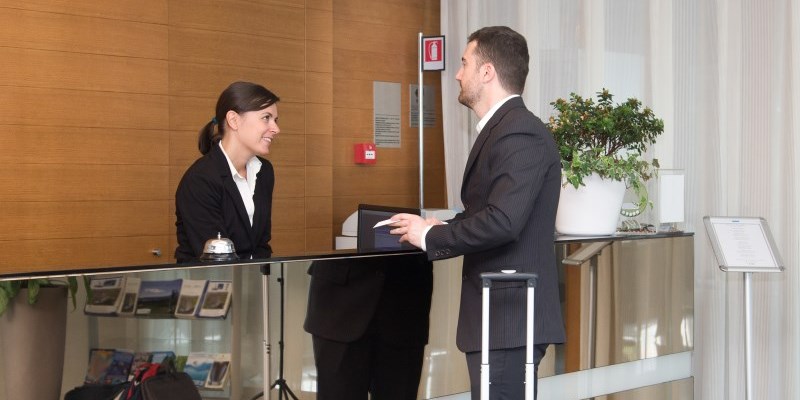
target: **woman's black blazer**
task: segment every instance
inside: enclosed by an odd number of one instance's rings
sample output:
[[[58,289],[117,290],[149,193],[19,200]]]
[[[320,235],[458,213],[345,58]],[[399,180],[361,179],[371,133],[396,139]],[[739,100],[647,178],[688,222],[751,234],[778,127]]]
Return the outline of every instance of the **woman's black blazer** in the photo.
[[[274,185],[274,168],[268,160],[258,157],[263,166],[257,176],[254,198],[255,208],[252,227],[240,193],[233,179],[229,165],[220,147],[216,143],[208,153],[199,159],[186,171],[179,184],[176,193],[176,222],[178,246],[175,255],[178,262],[185,262],[195,260],[202,254],[205,242],[218,234],[233,241],[237,254],[242,258],[265,258],[271,256],[271,216],[272,196]]]

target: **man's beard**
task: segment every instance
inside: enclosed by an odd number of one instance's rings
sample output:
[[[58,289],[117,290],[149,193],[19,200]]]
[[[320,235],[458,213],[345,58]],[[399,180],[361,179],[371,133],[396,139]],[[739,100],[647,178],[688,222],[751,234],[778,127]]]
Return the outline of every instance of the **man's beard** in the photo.
[[[467,90],[462,86],[458,97],[458,101],[463,105],[471,109],[477,103],[478,95],[475,91],[471,91]]]

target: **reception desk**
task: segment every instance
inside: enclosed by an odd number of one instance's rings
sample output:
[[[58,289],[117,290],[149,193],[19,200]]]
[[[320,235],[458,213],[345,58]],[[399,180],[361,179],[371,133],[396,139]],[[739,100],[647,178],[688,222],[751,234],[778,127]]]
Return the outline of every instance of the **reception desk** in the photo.
[[[540,367],[539,399],[689,399],[693,397],[691,354],[693,346],[694,287],[693,234],[672,234],[591,238],[560,237],[555,240],[561,288],[562,303],[568,342],[550,348]],[[78,274],[128,274],[146,279],[231,279],[236,289],[231,313],[226,320],[186,320],[87,316],[79,310],[69,313],[63,391],[81,384],[86,370],[87,355],[90,348],[121,348],[149,351],[170,349],[179,355],[202,351],[232,353],[231,384],[223,391],[205,391],[204,398],[249,399],[276,380],[278,372],[280,282],[284,287],[285,362],[283,375],[289,388],[301,399],[315,399],[316,377],[310,336],[302,330],[310,279],[306,271],[311,261],[319,259],[365,257],[351,251],[322,253],[229,263],[160,265],[102,268],[74,272]],[[434,262],[434,286],[430,320],[430,338],[426,351],[418,398],[424,399],[468,399],[468,379],[464,357],[454,346],[461,280],[461,258]],[[263,344],[265,320],[269,331],[269,347]],[[20,279],[26,274],[2,275],[0,279]],[[262,363],[268,351],[270,361],[268,369]],[[369,257],[393,257],[398,255],[386,254]],[[269,266],[269,275],[262,274],[265,266]]]

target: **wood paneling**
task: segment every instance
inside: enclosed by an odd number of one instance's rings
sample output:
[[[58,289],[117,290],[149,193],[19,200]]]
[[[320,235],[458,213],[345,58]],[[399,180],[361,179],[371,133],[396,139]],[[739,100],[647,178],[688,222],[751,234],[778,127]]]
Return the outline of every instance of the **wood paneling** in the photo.
[[[273,253],[278,256],[283,255],[294,255],[303,253],[306,247],[305,242],[305,229],[303,228],[284,229],[273,227],[272,238],[270,244],[273,250]]]
[[[362,165],[347,167],[334,167],[334,181],[333,192],[334,196],[380,195],[403,194],[411,194],[418,195],[418,166],[414,165],[406,167],[379,167]]]
[[[219,31],[237,33],[248,36],[257,36],[303,40],[305,27],[304,22],[304,9],[296,7],[280,7],[268,3],[246,2],[234,0],[170,0],[170,25],[176,27],[212,31]]]
[[[330,196],[322,197],[317,197],[307,196],[305,199],[305,213],[306,227],[315,227],[317,228],[332,227],[332,205]]]
[[[117,128],[113,129],[103,128],[44,126],[33,125],[0,125],[0,164],[73,164],[168,165],[168,148],[162,144],[169,136],[168,131],[158,130],[125,129]]]
[[[275,167],[275,187],[273,195],[274,198],[301,198],[305,196],[305,167],[282,167]]]
[[[72,201],[152,200],[157,199],[169,199],[168,184],[168,166],[132,165],[35,164],[8,164],[0,168],[0,187],[4,188],[0,193],[0,202]]]
[[[305,151],[306,157],[306,166],[332,166],[332,136],[328,135],[316,135],[306,134],[306,147]],[[328,182],[329,185],[332,182]]]
[[[238,66],[176,62],[171,62],[169,66],[170,70],[169,93],[174,96],[202,97],[214,100],[210,109],[204,111],[211,116],[214,111],[214,105],[220,93],[231,83],[237,81],[247,81],[259,83],[266,87],[280,97],[282,104],[294,102],[302,102],[305,97],[305,75],[303,71],[291,71]]]
[[[43,12],[4,8],[0,8],[0,47],[12,47],[43,50],[51,50],[78,53],[100,54],[166,60],[167,56],[167,45],[166,26],[162,25],[134,21],[80,16],[51,12]]]
[[[43,125],[51,126],[120,128],[141,129],[164,129],[168,120],[167,97],[160,95],[152,95],[95,91],[86,91],[9,86],[0,91],[0,124]]]
[[[334,230],[330,227],[320,228],[312,227],[306,229],[306,251],[315,251],[320,252],[329,250],[333,248],[334,236]]]
[[[168,3],[163,0],[116,0],[112,2],[105,0],[83,0],[79,1],[71,0],[4,0],[1,8],[8,8],[92,17],[98,17],[117,20],[145,22],[156,24],[166,24]]]
[[[331,104],[333,101],[333,92],[332,73],[308,72],[306,74],[307,85],[306,88],[306,97],[307,101],[315,103]]]
[[[57,239],[128,236],[168,235],[174,233],[163,222],[169,218],[170,200],[124,201],[110,201],[103,200],[90,202],[84,201],[53,201],[49,202],[31,201],[1,202],[3,213],[3,228],[0,232],[0,241],[44,239]]]
[[[18,86],[116,92],[156,94],[165,94],[167,85],[167,61],[160,60],[46,50],[26,49],[10,47],[0,47],[0,85],[7,86]]]
[[[170,43],[169,50],[171,60],[182,62],[243,66],[255,68],[278,69],[290,71],[304,69],[305,63],[304,40],[260,36],[185,28],[170,27],[169,32]]]
[[[282,230],[303,229],[305,225],[305,202],[303,197],[275,197],[273,201],[273,229],[278,230]]]
[[[416,60],[418,51],[417,46],[418,28],[406,28],[382,25],[371,21],[353,21],[349,20],[341,21],[335,18],[336,33],[334,39],[334,50],[340,49],[373,52],[383,57],[391,56],[398,57],[412,57]]]
[[[330,41],[333,36],[333,11],[309,9],[306,12],[306,39],[318,41]]]
[[[331,104],[320,104],[309,102],[306,105],[306,114],[310,117],[305,121],[306,123],[305,130],[307,135],[323,135],[330,136],[333,132],[333,108]]]
[[[141,265],[167,263],[174,262],[171,252],[166,250],[169,245],[169,236],[143,236],[141,237],[115,237],[29,240],[17,240],[10,242],[0,242],[0,246],[9,250],[0,252],[0,263],[3,273],[21,273],[33,271],[63,271],[79,269],[126,265]],[[162,250],[162,256],[156,257],[150,252],[154,249]]]
[[[306,67],[308,71],[319,72],[332,72],[333,68],[333,53],[332,46],[330,42],[310,40],[306,42]]]
[[[367,21],[385,27],[403,27],[413,29],[419,29],[425,13],[424,5],[428,2],[419,0],[391,1],[357,0],[348,0],[336,2],[336,19],[358,22],[362,22]]]
[[[332,170],[330,166],[306,166],[306,188],[305,190],[306,196],[312,196],[316,197],[325,196],[332,196]]]

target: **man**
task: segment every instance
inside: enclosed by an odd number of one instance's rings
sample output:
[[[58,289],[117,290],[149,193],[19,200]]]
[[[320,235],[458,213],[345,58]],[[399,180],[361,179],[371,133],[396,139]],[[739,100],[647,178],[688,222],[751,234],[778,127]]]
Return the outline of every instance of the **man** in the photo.
[[[473,110],[480,120],[477,126],[479,134],[467,160],[461,191],[464,210],[446,223],[409,214],[395,214],[392,233],[424,250],[431,261],[463,255],[463,278],[456,344],[466,355],[473,400],[480,395],[481,273],[512,269],[521,272],[534,272],[539,277],[535,293],[535,363],[537,367],[550,343],[563,343],[565,338],[558,291],[558,281],[553,241],[555,218],[560,190],[560,158],[554,140],[540,119],[527,110],[521,97],[528,71],[529,57],[525,37],[506,27],[486,27],[471,34],[456,77],[460,84],[459,102]],[[524,399],[526,294],[523,283],[494,283],[491,295],[490,330],[491,399]]]
[[[314,261],[308,271],[312,276],[306,318],[304,327],[312,336],[317,376],[317,400],[368,400],[368,394],[375,400],[416,400],[423,361],[424,349],[428,339],[432,286],[432,263],[421,253],[405,255]]]

